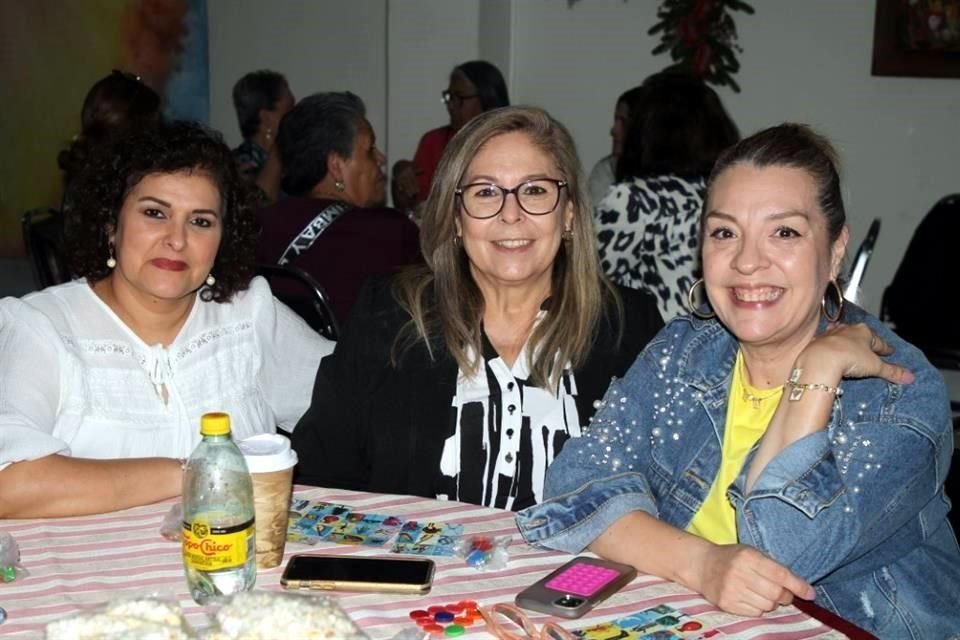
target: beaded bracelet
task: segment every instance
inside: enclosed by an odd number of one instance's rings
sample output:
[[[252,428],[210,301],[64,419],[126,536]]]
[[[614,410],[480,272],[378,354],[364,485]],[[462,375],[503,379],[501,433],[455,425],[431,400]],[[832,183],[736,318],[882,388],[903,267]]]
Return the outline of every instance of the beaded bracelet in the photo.
[[[819,390],[833,395],[837,398],[841,397],[843,393],[843,389],[838,386],[833,386],[817,383],[799,383],[799,379],[803,371],[800,367],[792,369],[790,376],[786,382],[791,388],[788,398],[791,401],[799,401],[806,390]]]

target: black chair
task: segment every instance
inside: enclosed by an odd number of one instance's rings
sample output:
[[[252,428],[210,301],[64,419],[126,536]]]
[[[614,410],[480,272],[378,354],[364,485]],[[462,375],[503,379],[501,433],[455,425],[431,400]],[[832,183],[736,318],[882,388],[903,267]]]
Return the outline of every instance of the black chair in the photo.
[[[844,292],[844,298],[856,304],[858,300],[860,288],[876,242],[881,226],[881,218],[875,218],[872,222],[865,237],[857,251],[851,264],[851,268],[847,278],[847,283]]]
[[[21,222],[24,247],[30,261],[36,285],[41,289],[68,281],[70,277],[64,256],[64,230],[62,214],[57,210],[52,208],[38,208],[26,212],[23,216]]]
[[[880,315],[900,336],[920,349],[932,364],[945,373],[960,371],[960,327],[954,311],[953,287],[960,276],[960,256],[956,249],[956,239],[960,233],[960,194],[953,194],[940,199],[925,216],[913,234],[890,285],[885,289],[881,303]],[[946,492],[954,502],[949,518],[955,530],[960,532],[960,449],[955,449],[951,466],[945,482]],[[960,434],[960,397],[955,396],[950,399],[955,434]]]
[[[339,328],[328,297],[322,286],[307,272],[293,265],[259,264],[256,270],[257,274],[267,279],[275,297],[296,312],[316,331],[331,340],[337,340],[339,336]]]
[[[880,311],[881,319],[891,324],[900,336],[919,347],[926,353],[960,352],[960,327],[954,311],[953,288],[960,277],[960,255],[956,247],[956,240],[960,235],[960,193],[941,198],[918,225],[907,247],[890,285],[884,290]]]

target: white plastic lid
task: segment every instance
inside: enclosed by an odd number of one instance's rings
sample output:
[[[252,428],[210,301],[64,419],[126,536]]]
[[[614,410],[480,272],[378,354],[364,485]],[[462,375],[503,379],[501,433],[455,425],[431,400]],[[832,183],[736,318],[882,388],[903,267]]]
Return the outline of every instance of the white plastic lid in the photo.
[[[237,444],[243,454],[250,473],[264,473],[288,469],[294,466],[298,460],[297,454],[291,448],[289,439],[279,434],[262,434],[239,441]]]

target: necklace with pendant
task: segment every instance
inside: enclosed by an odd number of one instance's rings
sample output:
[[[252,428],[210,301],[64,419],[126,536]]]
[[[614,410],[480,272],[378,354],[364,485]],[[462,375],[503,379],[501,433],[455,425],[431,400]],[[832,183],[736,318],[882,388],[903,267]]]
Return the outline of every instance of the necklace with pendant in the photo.
[[[782,386],[770,389],[761,394],[755,394],[750,392],[747,387],[747,378],[744,366],[741,359],[740,364],[740,374],[743,400],[750,403],[755,410],[760,409],[762,402],[778,395],[782,389]]]
[[[757,395],[750,393],[744,386],[743,393],[743,400],[751,403],[754,409],[759,409],[763,401],[767,400],[775,396],[779,388],[773,389],[771,393],[764,395]]]

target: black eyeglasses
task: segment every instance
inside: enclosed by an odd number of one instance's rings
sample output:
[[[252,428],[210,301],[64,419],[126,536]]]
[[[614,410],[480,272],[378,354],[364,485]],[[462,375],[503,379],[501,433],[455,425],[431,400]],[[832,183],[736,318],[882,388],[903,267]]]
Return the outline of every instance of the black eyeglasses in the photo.
[[[443,104],[448,104],[452,101],[455,100],[459,102],[478,97],[479,94],[465,95],[454,93],[449,90],[444,90],[441,94]]]
[[[485,219],[496,216],[502,211],[508,194],[512,194],[516,197],[519,207],[525,212],[532,215],[545,215],[554,211],[559,203],[561,190],[568,185],[565,181],[547,178],[540,178],[521,183],[511,190],[492,183],[484,182],[471,183],[456,189],[455,194],[460,198],[465,212],[472,218]]]

